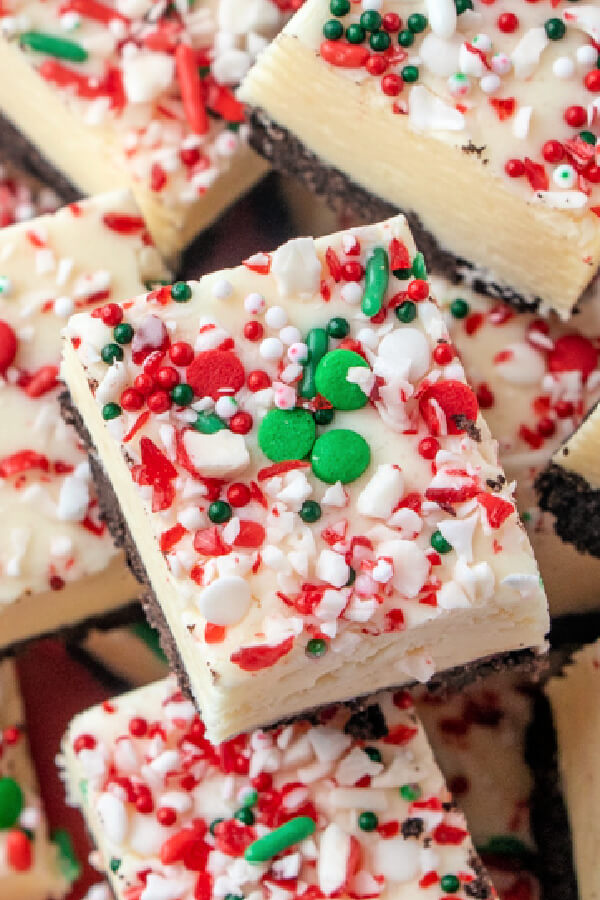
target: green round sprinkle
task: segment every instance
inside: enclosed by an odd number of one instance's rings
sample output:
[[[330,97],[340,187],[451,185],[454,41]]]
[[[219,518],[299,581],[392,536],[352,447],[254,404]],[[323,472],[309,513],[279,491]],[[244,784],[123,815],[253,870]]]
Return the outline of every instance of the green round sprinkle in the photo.
[[[116,361],[121,361],[124,355],[123,350],[117,343],[110,343],[101,348],[101,358],[106,364],[111,365]]]
[[[460,886],[460,882],[458,877],[453,874],[448,874],[443,876],[440,880],[440,886],[442,890],[446,893],[455,893],[459,890]]]
[[[312,658],[319,658],[325,655],[328,648],[326,640],[319,638],[313,638],[308,641],[306,647],[306,655]]]
[[[373,831],[377,828],[378,822],[378,817],[373,811],[366,811],[359,814],[358,821],[359,828],[364,831],[369,832]]]
[[[305,458],[310,452],[315,440],[316,428],[312,414],[306,410],[296,408],[291,410],[272,409],[266,415],[261,422],[258,432],[258,442],[262,451],[271,461],[276,462]]]
[[[416,317],[417,313],[416,304],[413,302],[408,300],[399,305],[395,311],[396,316],[401,323],[406,324],[412,322]]]
[[[315,374],[318,363],[328,350],[329,341],[327,331],[322,328],[314,328],[309,331],[306,338],[306,342],[309,352],[309,358],[305,365],[299,393],[303,398],[308,399],[314,398],[317,392],[315,384]]]
[[[108,421],[116,418],[120,416],[122,411],[120,405],[114,402],[109,402],[104,405],[102,409],[102,416],[105,421]]]
[[[334,339],[343,339],[350,333],[350,326],[348,320],[342,317],[335,317],[330,319],[327,325],[327,332],[330,337]]]
[[[243,806],[234,813],[234,818],[239,821],[246,825],[252,825],[254,822],[254,815],[252,811],[249,807]]]
[[[468,9],[473,9],[473,4],[472,0],[455,0],[455,4],[457,15],[461,15]]]
[[[423,32],[426,28],[428,24],[427,16],[419,13],[415,13],[408,16],[407,23],[408,29],[415,34]]]
[[[381,28],[382,20],[380,13],[375,10],[365,10],[360,17],[360,25],[367,31],[373,32]]]
[[[354,44],[359,44],[364,41],[366,36],[365,31],[359,24],[351,24],[346,30],[346,38],[349,43]]]
[[[411,268],[412,274],[415,278],[427,280],[428,276],[424,256],[422,252],[417,252],[413,260]]]
[[[380,763],[382,760],[382,756],[379,750],[375,747],[368,746],[364,748],[364,751],[369,758],[374,762]]]
[[[302,505],[299,514],[302,520],[306,523],[313,523],[317,521],[321,518],[322,512],[320,504],[318,502],[310,500],[305,500]]]
[[[549,18],[544,24],[545,31],[548,39],[554,41],[562,39],[566,32],[566,27],[563,21],[558,18]]]
[[[338,40],[342,37],[344,29],[342,24],[336,19],[331,19],[324,24],[323,29],[323,35],[328,40]]]
[[[335,413],[333,408],[324,408],[315,410],[314,415],[315,424],[323,426],[329,424],[333,421]]]
[[[224,819],[222,818],[216,818],[210,823],[209,830],[212,836],[216,835],[215,834],[215,830],[217,825],[224,821]]]
[[[389,277],[389,261],[387,253],[382,247],[375,247],[366,265],[365,282],[365,289],[361,304],[361,311],[370,318],[380,312],[388,285]]]
[[[333,484],[339,480],[345,484],[353,481],[360,477],[367,468],[370,462],[370,448],[365,439],[355,431],[348,429],[332,429],[319,436],[315,442],[311,456],[311,461],[314,474],[325,483]]]
[[[404,81],[408,83],[412,83],[417,81],[419,76],[419,72],[418,67],[412,65],[408,65],[403,67],[401,71],[401,75]]]
[[[254,807],[258,800],[258,794],[256,790],[250,790],[244,797],[243,802],[243,806],[248,807]]]
[[[413,802],[419,799],[422,793],[420,786],[416,784],[404,784],[399,788],[399,792],[402,799],[408,802]]]
[[[56,58],[68,60],[74,62],[85,62],[88,58],[88,53],[82,45],[67,39],[53,35],[35,31],[29,31],[21,34],[19,39],[22,46],[26,46],[35,51],[43,53]]]
[[[369,42],[371,49],[376,52],[381,52],[385,51],[390,47],[391,39],[388,33],[384,31],[379,31],[371,34]]]
[[[122,860],[116,857],[111,857],[109,865],[111,872],[116,873],[121,866]]]
[[[340,17],[347,15],[350,12],[351,6],[350,0],[331,0],[330,5],[330,11],[332,15]]]
[[[441,532],[438,530],[431,535],[430,542],[433,549],[440,554],[445,554],[449,552],[453,549],[451,544],[444,538]]]
[[[408,29],[404,29],[399,32],[398,37],[398,44],[404,48],[411,47],[414,42],[414,33]]]
[[[281,852],[311,836],[317,827],[312,818],[305,816],[298,816],[291,819],[283,825],[249,845],[245,850],[244,857],[250,863],[261,863],[266,862]]]
[[[22,789],[19,785],[13,778],[7,776],[0,778],[0,829],[7,829],[13,827],[17,822],[23,808],[24,800]]]
[[[191,287],[184,281],[174,282],[171,288],[171,296],[174,301],[179,302],[185,302],[190,300],[192,295]]]
[[[452,316],[457,319],[461,319],[465,318],[468,314],[470,308],[468,302],[461,298],[457,298],[451,302],[450,307],[450,311]]]
[[[213,413],[199,413],[199,414],[193,426],[196,430],[204,434],[212,434],[220,430],[226,429],[227,425],[220,417]]]
[[[580,138],[586,143],[592,145],[596,145],[596,137],[592,132],[583,130],[579,134]]]
[[[350,567],[349,568],[349,573],[347,583],[346,581],[345,586],[350,586],[355,583],[356,577],[356,572],[354,568]]]
[[[192,402],[194,395],[192,387],[185,383],[181,383],[174,386],[171,392],[171,397],[174,403],[179,406],[187,406]]]
[[[127,323],[120,323],[113,329],[113,335],[116,342],[120,344],[129,344],[132,340],[134,333],[133,327]]]
[[[337,409],[346,410],[353,410],[361,408],[368,402],[368,398],[360,386],[347,380],[349,369],[359,367],[369,369],[368,363],[362,356],[354,351],[342,349],[336,349],[326,354],[319,363],[315,374],[315,382],[317,391]]]
[[[220,500],[210,503],[208,510],[208,516],[211,522],[218,524],[222,524],[228,521],[232,515],[232,509],[229,503]]]

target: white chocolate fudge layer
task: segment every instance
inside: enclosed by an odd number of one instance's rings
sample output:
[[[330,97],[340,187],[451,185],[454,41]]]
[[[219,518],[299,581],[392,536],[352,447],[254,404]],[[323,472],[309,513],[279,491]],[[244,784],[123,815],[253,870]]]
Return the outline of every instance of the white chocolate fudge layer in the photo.
[[[550,679],[545,690],[551,704],[557,739],[559,768],[571,829],[573,852],[580,900],[596,900],[600,893],[600,873],[597,862],[598,824],[595,812],[599,789],[597,759],[600,740],[600,718],[594,699],[600,678],[600,644],[596,643],[587,646],[575,655],[571,664],[566,667],[561,676]]]
[[[230,895],[258,898],[285,897],[437,897],[444,891],[460,898],[492,896],[493,888],[478,868],[463,815],[455,810],[409,696],[403,692],[374,696],[367,718],[377,729],[363,739],[353,736],[349,710],[332,708],[317,726],[301,721],[272,732],[256,731],[215,747],[206,739],[203,724],[190,702],[183,699],[171,678],[115,699],[108,709],[97,706],[74,719],[63,745],[67,783],[72,799],[82,808],[118,900],[135,897],[141,900],[217,898]]]
[[[134,339],[111,366],[113,328],[86,313],[69,320],[63,373],[113,487],[211,736],[215,740],[311,707],[415,679],[426,682],[434,673],[510,650],[542,646],[547,624],[546,602],[533,556],[475,397],[450,346],[443,318],[429,291],[422,254],[417,252],[403,216],[315,241],[304,237],[246,261],[243,266],[151,292],[124,305],[116,317],[131,327]]]
[[[232,92],[240,78],[297,6],[296,0],[200,0],[196,3],[154,4],[148,0],[49,0],[18,0],[0,12],[0,85],[0,110],[19,128],[44,156],[84,193],[94,194],[120,187],[131,189],[160,250],[170,258],[266,173],[267,165],[247,146],[244,110]]]
[[[465,3],[459,16],[451,0],[436,3],[389,0],[377,4],[378,18],[372,17],[372,3],[338,4],[340,15],[332,15],[329,0],[308,0],[247,76],[239,94],[246,103],[261,110],[300,141],[325,166],[335,166],[359,186],[406,211],[413,211],[442,247],[480,267],[487,278],[510,286],[526,299],[538,298],[566,315],[596,272],[600,259],[599,170],[596,164],[597,107],[600,85],[593,42],[600,32],[598,7],[590,3],[575,9],[565,0],[560,0],[550,8],[525,2]],[[369,11],[364,28],[359,24],[362,11]]]
[[[14,663],[4,659],[0,664],[0,897],[6,900],[60,900],[69,892],[69,881],[61,870],[58,847],[49,840],[46,821],[24,729],[24,714]]]
[[[63,422],[58,406],[61,330],[71,312],[125,297],[143,288],[145,280],[164,273],[156,251],[148,242],[144,224],[130,195],[119,192],[62,209],[58,213],[0,231],[0,396],[5,426],[0,433],[0,648],[122,606],[136,597],[138,589],[99,516],[97,501],[90,480],[89,465],[75,432]]]

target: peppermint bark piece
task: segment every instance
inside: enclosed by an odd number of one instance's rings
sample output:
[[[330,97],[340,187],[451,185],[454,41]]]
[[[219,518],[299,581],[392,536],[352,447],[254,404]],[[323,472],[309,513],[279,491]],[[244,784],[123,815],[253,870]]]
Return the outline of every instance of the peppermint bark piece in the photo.
[[[268,898],[290,892],[298,896],[436,896],[449,889],[459,898],[493,896],[493,889],[476,856],[462,813],[456,811],[407,693],[377,695],[369,702],[368,715],[352,716],[348,708],[331,709],[320,722],[301,721],[271,733],[259,730],[214,747],[206,738],[202,722],[171,678],[115,699],[110,711],[98,706],[75,718],[63,743],[66,778],[71,799],[82,808],[117,898],[218,897],[229,894]]]
[[[240,267],[151,292],[121,307],[133,335],[120,360],[111,363],[111,330],[90,314],[75,315],[68,324],[63,371],[89,440],[99,449],[109,520],[152,591],[151,619],[161,624],[171,658],[201,709],[210,739],[222,739],[252,726],[392,684],[429,680],[434,674],[516,650],[541,647],[547,626],[546,602],[537,568],[473,391],[466,383],[404,217],[320,239],[295,239],[272,253],[259,253]]]
[[[14,662],[4,659],[0,664],[0,896],[17,900],[59,900],[69,893],[71,879],[61,870],[59,849],[49,838],[46,820],[41,801],[35,773],[27,742],[24,712]]]
[[[63,209],[57,213],[1,230],[0,235],[0,345],[1,394],[4,425],[0,439],[0,652],[32,637],[86,621],[129,604],[139,592],[99,515],[97,500],[91,484],[88,461],[75,432],[62,421],[58,406],[61,330],[72,311],[96,306],[143,289],[146,279],[165,274],[155,249],[148,243],[145,225],[130,195],[118,192]]]
[[[479,0],[455,10],[454,4],[385,0],[374,10],[371,3],[340,4],[331,11],[329,0],[309,0],[247,75],[239,95],[252,109],[253,145],[278,167],[303,179],[307,185],[362,222],[402,208],[445,253],[454,257],[456,271],[472,268],[491,290],[513,296],[525,304],[540,301],[567,316],[597,270],[600,257],[599,197],[594,104],[600,87],[593,43],[599,31],[598,8],[590,3],[578,11],[562,0],[550,12],[521,0],[508,14]]]
[[[243,107],[234,96],[236,83],[298,5],[297,0],[221,0],[179,5],[176,9],[147,2],[80,0],[21,0],[0,12],[1,68],[0,112],[30,143],[60,184],[85,194],[95,194],[119,187],[131,189],[160,251],[171,258],[266,173],[268,165],[247,146]],[[7,136],[6,149],[10,152],[20,137]]]

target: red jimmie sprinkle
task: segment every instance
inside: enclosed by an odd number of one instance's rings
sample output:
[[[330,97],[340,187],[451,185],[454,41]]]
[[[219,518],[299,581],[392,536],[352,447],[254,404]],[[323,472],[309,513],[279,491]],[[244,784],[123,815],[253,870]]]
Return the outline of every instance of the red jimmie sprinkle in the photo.
[[[292,635],[281,643],[274,646],[264,645],[258,645],[242,648],[231,655],[230,660],[244,671],[251,672],[258,671],[272,666],[289,653],[291,652],[294,644],[294,638]]]

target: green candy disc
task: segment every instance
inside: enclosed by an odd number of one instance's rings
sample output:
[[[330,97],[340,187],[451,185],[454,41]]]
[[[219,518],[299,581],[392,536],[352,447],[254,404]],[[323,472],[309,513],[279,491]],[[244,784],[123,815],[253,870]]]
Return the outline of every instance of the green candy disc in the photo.
[[[315,441],[311,456],[311,462],[314,473],[320,480],[330,484],[340,481],[344,484],[351,482],[360,477],[367,468],[370,462],[370,449],[368,444],[362,436],[350,429],[334,429],[324,433]]]
[[[337,349],[329,352],[320,361],[315,374],[316,390],[324,397],[337,409],[346,410],[353,410],[361,408],[368,402],[368,398],[359,385],[347,381],[347,373],[350,368],[360,367],[369,368],[368,364],[362,356],[354,351],[343,349]]]
[[[305,458],[310,452],[315,440],[316,432],[314,418],[309,411],[297,408],[289,410],[272,409],[266,415],[260,425],[258,433],[258,442],[261,449],[267,458],[274,462],[280,462]]]
[[[19,785],[13,778],[3,776],[0,780],[0,829],[5,829],[12,828],[17,822],[22,811],[24,802],[23,793]]]

